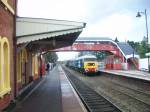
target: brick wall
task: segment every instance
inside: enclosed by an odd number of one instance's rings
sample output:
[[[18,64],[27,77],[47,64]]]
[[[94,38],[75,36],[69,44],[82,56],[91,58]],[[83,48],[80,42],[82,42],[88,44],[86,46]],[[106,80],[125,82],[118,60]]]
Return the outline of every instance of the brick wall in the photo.
[[[3,98],[0,98],[0,110],[6,107],[6,105],[7,107],[11,99],[13,99],[14,93],[13,95],[14,91],[14,67],[13,63],[14,65],[13,60],[14,60],[13,57],[13,35],[14,27],[13,29],[14,24],[14,20],[13,19],[14,15],[13,14],[12,15],[10,11],[6,10],[7,9],[3,6],[5,5],[0,2],[0,36],[3,37],[7,37],[9,41],[10,47],[10,75],[11,85],[11,89],[12,89],[10,94],[5,95]],[[12,2],[10,2],[12,6],[13,5],[15,4],[13,4],[14,0],[10,1],[12,0],[7,0]]]
[[[11,97],[10,99],[11,96],[7,94],[2,98],[0,100],[0,111],[1,112],[1,110],[2,110],[7,107],[10,102]]]

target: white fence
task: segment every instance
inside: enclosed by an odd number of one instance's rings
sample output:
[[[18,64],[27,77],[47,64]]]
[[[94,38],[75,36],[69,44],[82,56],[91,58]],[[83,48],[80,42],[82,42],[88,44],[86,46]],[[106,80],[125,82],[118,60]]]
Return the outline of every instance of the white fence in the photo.
[[[105,66],[104,62],[98,62],[98,68],[99,72],[100,70],[104,70]]]
[[[139,59],[139,70],[149,71],[148,70],[148,58],[142,58],[144,59]]]

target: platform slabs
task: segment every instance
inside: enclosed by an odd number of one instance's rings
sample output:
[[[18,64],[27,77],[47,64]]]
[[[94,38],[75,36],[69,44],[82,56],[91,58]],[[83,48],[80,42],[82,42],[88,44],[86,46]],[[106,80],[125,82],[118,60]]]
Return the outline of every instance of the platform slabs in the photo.
[[[73,89],[63,71],[60,66],[56,66],[53,70],[48,72],[44,81],[31,93],[30,94],[26,99],[19,103],[17,105],[13,112],[85,112],[83,105],[81,103],[79,98]]]
[[[127,70],[129,71],[125,70],[127,71],[123,70],[101,70],[100,72],[108,73],[117,75],[121,76],[125,76],[126,77],[138,79],[148,81],[150,81],[150,73],[136,70]]]

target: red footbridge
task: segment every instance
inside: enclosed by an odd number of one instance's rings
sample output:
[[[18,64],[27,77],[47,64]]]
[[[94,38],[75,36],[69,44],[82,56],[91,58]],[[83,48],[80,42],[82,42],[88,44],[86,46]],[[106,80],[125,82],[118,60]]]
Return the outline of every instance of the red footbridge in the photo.
[[[139,55],[137,53],[128,43],[124,42],[116,42],[109,38],[103,37],[80,37],[74,42],[72,46],[70,46],[58,49],[53,50],[51,50],[56,52],[71,51],[79,51],[77,52],[84,51],[101,51],[110,52],[114,55],[107,56],[103,61],[105,62],[105,68],[108,69],[138,69],[139,67]]]

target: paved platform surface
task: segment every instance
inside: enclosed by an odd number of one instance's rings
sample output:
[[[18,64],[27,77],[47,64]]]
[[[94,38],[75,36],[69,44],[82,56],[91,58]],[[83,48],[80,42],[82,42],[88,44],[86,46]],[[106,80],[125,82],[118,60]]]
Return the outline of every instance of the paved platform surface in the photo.
[[[85,111],[80,103],[81,103],[80,101],[74,92],[63,71],[60,66],[56,66],[51,72],[49,72],[44,80],[25,100],[18,104],[17,105],[13,112],[83,112]]]
[[[141,71],[133,70],[127,70],[129,71],[121,70],[100,70],[103,72],[112,73],[113,74],[120,75],[124,76],[129,77],[140,79],[148,81],[150,81],[150,73]]]
[[[82,103],[77,94],[71,85],[64,72],[61,67],[59,67],[60,73],[61,86],[62,96],[62,102],[63,112],[84,112],[82,111],[87,112],[84,107]]]

